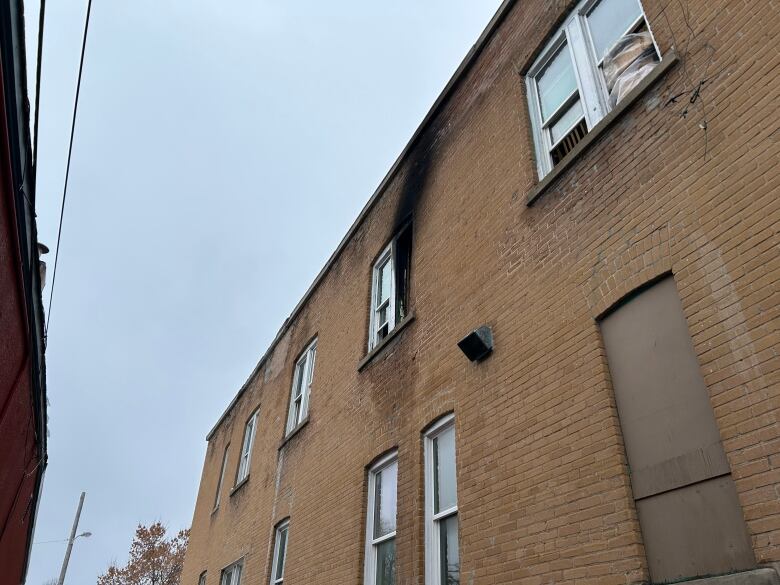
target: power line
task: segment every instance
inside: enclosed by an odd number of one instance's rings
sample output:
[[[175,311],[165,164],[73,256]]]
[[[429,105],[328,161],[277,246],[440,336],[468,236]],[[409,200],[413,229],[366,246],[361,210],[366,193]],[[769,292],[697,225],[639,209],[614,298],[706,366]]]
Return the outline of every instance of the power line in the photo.
[[[52,304],[58,261],[65,206],[74,139],[76,119],[84,61],[88,30],[91,10],[92,0],[89,0],[86,15],[76,91],[73,111],[67,163],[64,183],[56,247],[49,302],[46,317],[46,324],[44,336],[47,339],[51,315]]]
[[[41,82],[42,58],[45,16],[45,10],[46,0],[40,0],[38,39],[37,54],[37,59],[35,107],[33,146],[33,170],[35,179],[37,180],[37,167],[38,145],[39,121],[40,98]]]

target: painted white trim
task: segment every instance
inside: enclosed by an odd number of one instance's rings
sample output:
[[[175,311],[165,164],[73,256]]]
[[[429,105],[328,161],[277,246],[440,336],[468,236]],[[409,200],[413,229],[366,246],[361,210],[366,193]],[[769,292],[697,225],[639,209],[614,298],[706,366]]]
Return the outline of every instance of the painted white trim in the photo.
[[[242,444],[237,467],[235,485],[237,485],[249,476],[251,464],[251,459],[253,444],[256,433],[259,408],[257,408],[247,421],[242,439]]]
[[[373,538],[374,520],[376,478],[378,473],[392,464],[398,461],[396,449],[381,458],[369,468],[367,487],[368,491],[367,502],[366,527],[364,551],[365,558],[364,567],[364,585],[375,585],[376,581],[376,547],[377,545],[396,537],[397,530],[377,538]],[[397,483],[396,485],[396,495],[397,493]]]
[[[300,422],[305,419],[308,413],[309,399],[310,391],[313,378],[314,365],[316,357],[317,341],[316,337],[304,350],[296,361],[294,366],[287,420],[285,428],[285,436],[295,429]],[[295,392],[300,378],[303,378],[301,385],[301,405],[297,417],[295,411]]]
[[[215,502],[213,508],[214,511],[219,507],[221,500],[221,493],[224,481],[224,478],[227,466],[230,443],[227,444],[223,452],[223,457],[219,479],[215,496]]]
[[[390,269],[390,288],[388,300],[388,315],[387,319],[388,329],[388,333],[394,329],[395,325],[395,298],[396,294],[395,271],[395,245],[398,235],[396,235],[382,252],[374,264],[372,268],[371,312],[370,317],[370,330],[368,351],[372,350],[380,340],[376,339],[379,324],[377,318],[379,311],[384,304],[380,305],[378,302],[377,295],[379,284],[380,269],[389,263]]]
[[[440,535],[437,529],[440,521],[457,513],[457,504],[447,510],[434,514],[434,478],[435,474],[433,453],[434,439],[442,433],[451,428],[455,431],[455,417],[453,413],[441,418],[424,433],[424,480],[425,502],[425,585],[442,585],[439,572],[440,564]],[[457,470],[457,432],[455,439],[456,466]],[[456,503],[458,490],[455,485]]]
[[[243,569],[243,557],[231,563],[222,568],[220,572],[220,585],[240,585]],[[230,577],[226,583],[225,577],[228,571],[230,572]]]
[[[273,559],[270,577],[270,585],[278,585],[283,583],[284,579],[284,572],[286,568],[286,557],[289,549],[290,535],[289,527],[290,521],[287,519],[276,526],[274,533],[274,544]],[[280,559],[279,558],[279,553],[280,537],[281,533],[286,531],[286,533],[284,553],[281,560],[282,570],[282,578],[276,579],[275,577]]]
[[[601,59],[596,56],[587,16],[601,0],[582,0],[569,14],[559,27],[555,35],[548,43],[529,69],[526,79],[529,112],[539,180],[552,170],[553,165],[551,152],[555,146],[551,142],[550,126],[555,120],[558,112],[550,116],[546,123],[542,118],[537,79],[549,62],[558,52],[565,43],[570,55],[588,131],[609,113],[609,98],[604,78],[600,70]],[[641,0],[637,0],[641,14],[626,31],[632,30],[644,22],[653,40],[657,55],[661,55],[645,13]]]

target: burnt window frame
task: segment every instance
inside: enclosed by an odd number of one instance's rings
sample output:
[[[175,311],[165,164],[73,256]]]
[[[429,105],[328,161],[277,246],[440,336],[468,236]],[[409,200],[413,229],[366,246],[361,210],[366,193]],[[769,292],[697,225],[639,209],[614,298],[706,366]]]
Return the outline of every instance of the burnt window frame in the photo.
[[[411,274],[411,261],[413,242],[412,221],[408,220],[396,231],[394,236],[381,252],[372,266],[368,348],[369,352],[378,346],[410,314],[409,297]],[[379,290],[381,271],[388,263],[390,267],[390,294],[387,301],[381,302],[377,297]],[[388,306],[388,317],[386,321],[378,323],[378,315],[384,306]],[[387,326],[386,332],[379,338],[380,325]]]
[[[557,161],[553,160],[553,152],[575,132],[582,134],[574,144],[580,141],[614,108],[610,106],[606,84],[601,69],[603,57],[596,55],[588,18],[599,3],[608,0],[582,0],[569,13],[546,44],[525,75],[526,93],[535,153],[538,178],[543,179],[565,156]],[[574,75],[576,87],[574,93],[566,98],[545,121],[542,113],[538,90],[538,80],[545,71],[547,67],[561,51],[565,51],[569,57]],[[584,114],[553,143],[551,135],[550,126],[563,117],[578,99]],[[641,13],[623,34],[642,29],[649,31],[659,61],[662,55],[653,35],[642,0],[636,0]],[[585,128],[579,128],[584,121]]]

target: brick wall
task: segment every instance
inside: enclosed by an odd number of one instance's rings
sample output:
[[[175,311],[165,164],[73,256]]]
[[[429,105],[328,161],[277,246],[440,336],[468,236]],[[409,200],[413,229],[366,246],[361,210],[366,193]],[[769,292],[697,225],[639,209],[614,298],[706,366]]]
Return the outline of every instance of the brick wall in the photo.
[[[389,449],[398,447],[398,584],[424,583],[422,428],[451,410],[456,420],[462,582],[467,584],[640,583],[648,576],[604,348],[595,318],[633,289],[670,270],[674,274],[759,564],[780,560],[780,339],[778,151],[778,6],[774,1],[644,0],[645,11],[662,53],[675,47],[681,61],[637,101],[529,208],[525,198],[537,181],[524,85],[518,72],[531,60],[572,2],[519,2],[513,5],[472,66],[387,184],[363,221],[245,387],[244,392],[210,438],[182,581],[189,585],[207,568],[209,585],[217,585],[221,567],[244,556],[244,583],[268,583],[274,524],[291,517],[285,584],[362,583],[367,465]],[[367,347],[371,265],[407,208],[414,213],[411,303],[416,317],[364,370],[357,371]],[[319,339],[308,423],[281,448],[295,359],[315,334]],[[480,365],[470,364],[455,345],[468,331],[484,323],[492,325],[497,349]],[[231,496],[244,424],[259,405],[260,413],[249,481]],[[703,78],[710,78],[687,117],[679,116],[683,103],[665,105],[670,96],[693,87]],[[220,509],[211,513],[223,452],[231,444]]]

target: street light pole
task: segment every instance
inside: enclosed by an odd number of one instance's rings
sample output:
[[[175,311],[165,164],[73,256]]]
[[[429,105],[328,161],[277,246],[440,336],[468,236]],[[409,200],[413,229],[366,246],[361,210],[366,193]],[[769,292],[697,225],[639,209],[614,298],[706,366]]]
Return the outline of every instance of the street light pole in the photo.
[[[65,577],[73,545],[76,538],[76,533],[85,497],[85,492],[82,492],[80,498],[70,536],[59,578],[58,585],[64,585]]]

